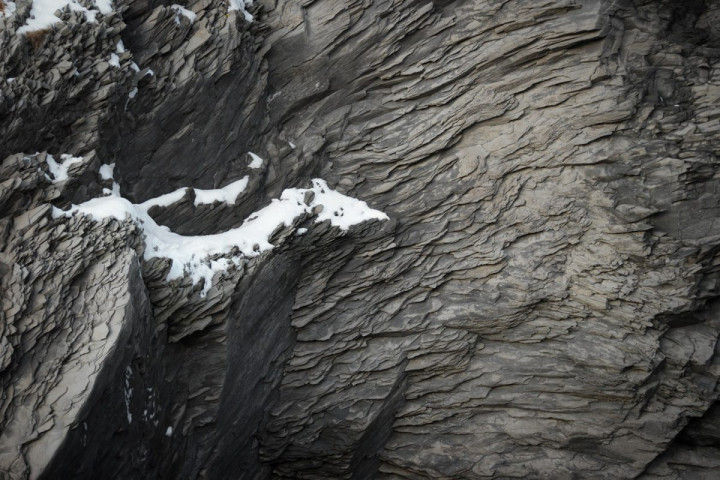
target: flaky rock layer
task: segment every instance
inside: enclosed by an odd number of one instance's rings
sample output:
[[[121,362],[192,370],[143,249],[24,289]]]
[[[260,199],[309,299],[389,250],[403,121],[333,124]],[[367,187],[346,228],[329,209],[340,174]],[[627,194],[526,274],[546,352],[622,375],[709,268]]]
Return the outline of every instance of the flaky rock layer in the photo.
[[[720,5],[713,1],[588,0],[324,1],[186,2],[116,1],[109,12],[95,15],[67,7],[46,32],[21,33],[32,9],[28,1],[8,2],[0,18],[0,217],[0,478],[411,479],[548,478],[710,478],[720,465],[718,250],[720,246],[720,29]],[[210,235],[237,228],[289,188],[308,188],[313,178],[384,213],[345,229],[317,220],[325,207],[306,194],[307,212],[279,226],[268,239],[274,248],[246,255],[236,249],[202,261],[227,261],[228,267],[200,283],[189,274],[173,279],[171,259],[144,255],[148,240],[138,220],[52,214],[108,193],[138,204],[188,186],[206,192],[248,177],[234,201],[197,202],[192,189],[147,210],[156,222],[181,235]],[[62,153],[82,160],[58,165]]]

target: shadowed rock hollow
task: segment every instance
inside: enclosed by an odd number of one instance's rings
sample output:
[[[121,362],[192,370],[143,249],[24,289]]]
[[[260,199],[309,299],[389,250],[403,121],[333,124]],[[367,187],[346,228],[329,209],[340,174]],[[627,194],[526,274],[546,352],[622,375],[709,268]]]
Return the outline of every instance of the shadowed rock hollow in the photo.
[[[0,10],[0,324],[0,479],[157,478],[253,479],[714,478],[720,470],[719,346],[720,182],[720,4],[714,1],[625,0],[287,1],[187,1],[182,7],[161,1],[80,2],[57,12],[57,22],[41,32],[23,32],[33,3],[3,1]],[[267,242],[236,243],[182,264],[151,240],[153,221],[187,237],[216,234],[266,222],[267,205],[286,205],[298,214],[270,225]],[[99,197],[137,214],[67,215],[61,212]],[[328,188],[368,203],[331,205]],[[247,178],[242,191],[216,190]],[[351,205],[365,213],[347,226]]]

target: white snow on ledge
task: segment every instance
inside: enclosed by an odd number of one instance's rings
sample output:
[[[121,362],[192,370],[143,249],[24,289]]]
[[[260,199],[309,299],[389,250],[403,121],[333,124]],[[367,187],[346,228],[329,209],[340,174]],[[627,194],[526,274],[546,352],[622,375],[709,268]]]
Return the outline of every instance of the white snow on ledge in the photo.
[[[181,24],[180,15],[185,16],[189,21],[192,25],[196,19],[196,15],[193,11],[189,10],[178,4],[173,4],[170,8],[176,12],[175,24],[179,25]]]
[[[194,284],[204,279],[204,286],[201,296],[205,296],[212,286],[212,278],[218,272],[226,271],[233,264],[238,265],[239,257],[211,260],[213,256],[227,256],[236,247],[245,257],[253,257],[273,248],[269,238],[278,226],[290,226],[296,218],[305,213],[311,213],[316,206],[323,205],[322,211],[317,214],[316,222],[328,221],[345,232],[351,226],[370,220],[388,220],[387,214],[370,208],[365,202],[344,195],[329,188],[324,180],[314,178],[311,189],[285,189],[279,199],[275,199],[267,206],[249,216],[241,226],[219,234],[195,236],[184,236],[171,232],[167,227],[158,225],[147,213],[148,205],[171,204],[184,194],[184,188],[139,205],[133,204],[124,198],[113,196],[96,198],[79,205],[73,205],[68,211],[53,208],[53,218],[70,217],[76,213],[88,216],[97,222],[110,217],[123,221],[128,217],[144,230],[146,246],[144,256],[146,260],[157,257],[169,258],[173,263],[167,276],[168,281],[190,275]],[[314,194],[309,204],[303,203],[307,192]]]
[[[16,6],[15,2],[14,2],[6,0],[4,2],[5,7],[5,11],[4,12],[0,12],[0,18],[4,17],[8,17],[14,14],[16,10]]]
[[[239,180],[233,182],[222,188],[216,189],[205,190],[194,188],[195,196],[194,205],[212,204],[217,201],[231,205],[235,205],[237,198],[247,187],[249,180],[249,176],[245,176]],[[190,187],[183,187],[174,191],[146,201],[138,205],[146,211],[155,206],[162,207],[167,207],[181,200],[186,194]]]
[[[234,205],[239,194],[245,191],[250,177],[246,176],[241,179],[219,189],[205,190],[195,189],[195,198],[194,205],[196,206],[204,204],[212,204],[216,201],[223,202],[229,205]]]
[[[229,0],[228,5],[229,3],[228,11],[238,10],[243,13],[244,17],[247,22],[252,22],[254,18],[247,10],[245,7],[252,6],[254,0]]]
[[[247,166],[252,169],[257,169],[261,168],[264,162],[262,158],[252,152],[248,152],[252,159],[251,163]]]
[[[100,166],[99,172],[101,179],[106,180],[112,180],[115,178],[113,177],[114,173],[115,163],[110,163],[112,164],[104,164]]]
[[[56,10],[61,10],[67,6],[70,10],[84,12],[87,22],[95,23],[97,13],[108,14],[112,12],[112,5],[110,0],[94,0],[94,4],[97,10],[87,8],[83,6],[76,0],[33,0],[29,18],[24,25],[17,30],[17,34],[23,34],[34,31],[48,28],[54,24],[62,21],[55,14]]]
[[[68,171],[71,166],[75,164],[82,163],[84,157],[73,157],[72,155],[64,154],[60,155],[61,163],[56,162],[53,156],[47,153],[46,160],[50,172],[54,178],[46,177],[54,183],[58,183],[69,178]]]
[[[184,187],[167,194],[162,195],[158,197],[150,199],[137,206],[147,211],[151,208],[156,206],[161,207],[168,207],[180,201],[185,195],[188,190],[188,187]]]
[[[99,173],[102,180],[113,180],[112,189],[103,188],[103,193],[106,195],[120,196],[120,187],[118,183],[114,181],[114,174],[115,162],[110,164],[104,164],[100,166]]]

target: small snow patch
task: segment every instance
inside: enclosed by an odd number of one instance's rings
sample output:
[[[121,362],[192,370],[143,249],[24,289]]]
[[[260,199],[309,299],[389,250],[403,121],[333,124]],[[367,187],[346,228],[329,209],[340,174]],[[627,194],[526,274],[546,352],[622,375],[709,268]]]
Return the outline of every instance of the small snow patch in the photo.
[[[113,181],[112,188],[113,189],[103,188],[103,194],[107,196],[121,197],[120,190],[120,185]]]
[[[223,202],[229,205],[234,205],[239,194],[243,192],[246,188],[250,177],[246,176],[241,179],[219,189],[205,190],[195,189],[195,198],[194,205],[211,204],[216,201]]]
[[[238,10],[243,14],[246,21],[251,23],[253,20],[253,16],[247,11],[247,7],[251,6],[253,4],[253,0],[229,0],[229,6],[228,11]]]
[[[125,52],[126,51],[122,40],[119,40],[116,46],[116,53],[121,54]]]
[[[47,153],[46,160],[49,170],[53,177],[51,180],[54,184],[69,179],[68,170],[72,165],[80,163],[83,161],[83,157],[74,157],[70,155],[64,154],[60,156],[61,160],[61,163],[56,162],[53,156]]]
[[[196,14],[192,11],[187,9],[182,6],[177,4],[173,4],[170,8],[176,12],[175,24],[179,25],[181,24],[180,17],[185,16],[190,22],[190,24],[193,24],[196,18]]]
[[[165,432],[165,436],[169,437],[172,436],[173,430],[172,426],[168,426]]]
[[[7,1],[4,1],[4,12],[0,12],[0,17],[8,17],[14,14],[16,10],[16,6],[15,2],[9,1],[5,0]]]
[[[113,174],[115,163],[110,163],[112,164],[104,164],[100,166],[99,172],[101,179],[106,180],[112,180],[114,179]]]
[[[339,228],[344,231],[348,230],[350,226],[358,224],[371,219],[380,220],[388,220],[389,218],[385,213],[370,208],[366,202],[347,196],[329,188],[324,180],[314,178],[312,191],[316,194],[311,206],[323,205],[323,210],[317,216],[316,222],[321,222],[327,220],[334,226]]]
[[[111,53],[110,58],[108,62],[110,65],[116,68],[120,68],[120,64],[118,55],[115,53]]]
[[[142,208],[146,211],[153,207],[167,207],[176,203],[180,201],[185,195],[188,189],[187,187],[184,187],[159,197],[153,198],[146,201],[139,205]]]
[[[78,11],[84,13],[87,22],[95,23],[97,13],[107,14],[112,12],[112,6],[110,0],[94,0],[93,4],[97,9],[89,9],[82,5],[76,0],[33,0],[30,15],[25,24],[17,30],[17,34],[23,34],[34,31],[46,29],[61,21],[55,14],[56,10],[61,10],[67,7],[72,11]]]
[[[110,164],[104,164],[100,166],[99,173],[102,180],[114,180],[113,171],[114,173],[115,162]],[[104,188],[103,191],[103,195],[109,195],[119,197],[121,196],[120,191],[120,187],[118,183],[113,181],[112,185],[112,189]]]
[[[252,159],[251,163],[247,166],[252,169],[258,169],[262,167],[264,160],[260,157],[252,152],[248,152]]]
[[[99,12],[105,15],[111,13],[113,10],[112,5],[112,1],[110,0],[94,0],[94,2]]]

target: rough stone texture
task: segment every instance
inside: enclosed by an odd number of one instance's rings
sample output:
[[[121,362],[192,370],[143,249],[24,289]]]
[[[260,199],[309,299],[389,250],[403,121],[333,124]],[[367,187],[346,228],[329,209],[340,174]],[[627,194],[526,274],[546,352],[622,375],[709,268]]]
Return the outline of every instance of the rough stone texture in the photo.
[[[0,218],[0,276],[3,302],[0,347],[0,478],[359,478],[416,479],[429,478],[716,478],[718,469],[719,291],[720,5],[713,1],[626,0],[256,1],[253,24],[223,2],[189,1],[184,5],[198,14],[194,24],[161,1],[116,1],[116,12],[90,24],[71,11],[36,46],[14,32],[28,14],[28,2],[18,1],[16,14],[0,18]],[[100,195],[103,184],[96,171],[111,162],[124,196],[137,202],[183,187],[216,188],[249,174],[249,186],[236,205],[193,206],[192,197],[150,213],[181,234],[209,234],[232,228],[287,187],[304,186],[314,176],[390,215],[390,222],[366,222],[345,233],[307,217],[275,234],[276,247],[215,278],[207,297],[188,278],[166,283],[167,261],[141,261],[144,245],[138,229],[129,222],[52,218],[50,205],[63,207]],[[43,152],[84,156],[66,182],[49,182]],[[121,38],[126,48],[116,69],[107,63]],[[261,170],[250,170],[248,150],[266,159]]]
[[[67,437],[80,435],[84,448],[88,437],[88,416],[83,412],[91,400],[101,400],[98,394],[116,370],[122,369],[127,357],[135,354],[134,348],[127,353],[125,345],[134,330],[146,330],[152,319],[136,253],[130,244],[138,242],[133,225],[112,221],[95,223],[83,217],[67,222],[50,219],[50,205],[42,202],[54,199],[60,192],[42,187],[48,183],[38,161],[41,156],[27,157],[10,156],[0,167],[11,189],[3,193],[6,200],[2,227],[3,235],[1,263],[2,271],[3,308],[1,338],[2,391],[0,410],[3,426],[0,436],[0,466],[10,478],[38,477],[60,449]]]

